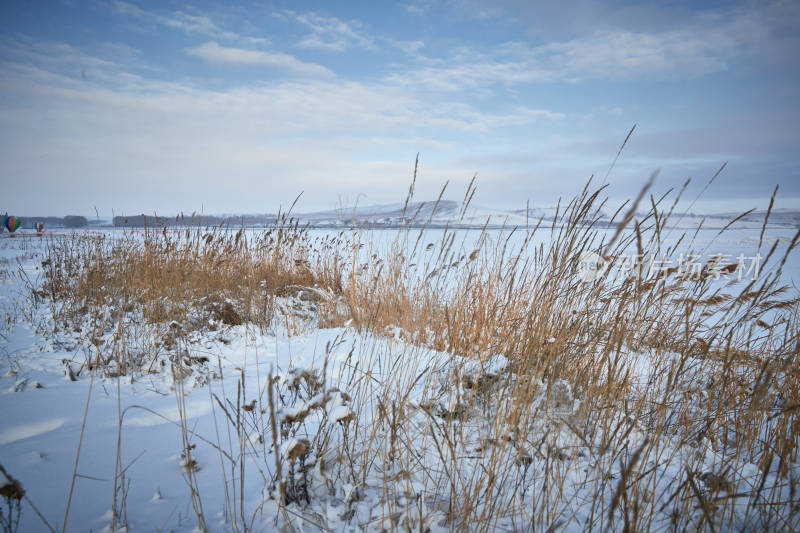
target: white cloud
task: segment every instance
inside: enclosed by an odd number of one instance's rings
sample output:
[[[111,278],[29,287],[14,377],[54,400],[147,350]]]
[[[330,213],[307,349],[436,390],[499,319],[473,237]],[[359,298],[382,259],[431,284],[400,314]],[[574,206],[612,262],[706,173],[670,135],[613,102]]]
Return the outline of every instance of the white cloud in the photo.
[[[137,6],[128,2],[121,0],[113,0],[111,3],[115,9],[119,12],[123,14],[128,15],[139,17],[144,17],[148,14],[146,12]]]
[[[638,99],[566,104],[559,110],[539,109],[519,85],[539,83],[696,77],[734,67],[748,58],[774,57],[777,44],[797,41],[786,31],[785,40],[775,41],[776,15],[745,13],[707,14],[680,27],[639,30],[613,28],[536,46],[520,41],[480,51],[464,46],[453,48],[447,57],[433,56],[444,41],[396,41],[384,36],[371,37],[360,23],[306,13],[280,12],[307,47],[331,50],[393,46],[415,56],[401,66],[384,63],[391,73],[379,79],[363,71],[357,81],[338,77],[326,67],[264,46],[248,46],[247,38],[224,30],[214,17],[192,11],[146,12],[134,5],[118,1],[118,9],[149,30],[156,25],[192,34],[195,40],[184,52],[200,60],[221,65],[270,68],[271,82],[205,87],[201,77],[185,78],[145,63],[146,53],[111,42],[88,53],[72,45],[9,38],[0,42],[0,131],[11,132],[0,145],[0,174],[10,181],[36,183],[38,187],[9,189],[6,201],[35,207],[20,211],[58,211],[58,203],[87,201],[108,209],[172,211],[197,208],[201,202],[219,211],[265,211],[305,190],[304,201],[329,208],[338,194],[388,191],[403,195],[416,151],[423,152],[423,174],[438,187],[446,179],[468,179],[475,171],[509,202],[526,196],[533,185],[563,192],[595,171],[604,171],[636,116]],[[744,121],[738,108],[727,123],[692,129],[691,124],[653,135],[654,125],[641,124],[616,172],[625,171],[632,181],[658,166],[672,165],[682,181],[687,159],[718,167],[731,151],[741,158],[775,158],[775,179],[795,179],[785,169],[797,143],[791,129],[797,113],[789,105],[772,116]],[[589,115],[560,111],[590,106]],[[653,110],[657,122],[669,111]],[[188,73],[202,72],[195,63]]]
[[[140,51],[134,48],[116,43],[104,43],[97,47],[94,54],[88,54],[76,47],[63,43],[38,42],[25,38],[0,41],[0,56],[7,61],[2,62],[4,74],[13,79],[12,75],[27,76],[34,72],[41,77],[40,83],[47,85],[53,83],[60,84],[65,79],[71,79],[83,85],[92,84],[101,84],[107,87],[125,87],[134,88],[138,86],[136,80],[140,77],[134,72],[148,72],[152,70],[140,58]]]
[[[224,30],[206,14],[195,14],[182,11],[174,11],[168,15],[147,11],[129,2],[122,0],[113,0],[112,6],[120,13],[169,28],[176,29],[188,33],[195,33],[212,37],[219,39],[239,41],[262,45],[267,44],[267,40],[260,37],[243,36],[235,32]]]
[[[431,6],[431,2],[418,2],[414,3],[407,3],[403,4],[403,8],[409,13],[417,15],[425,15],[429,10]]]
[[[215,42],[208,42],[195,47],[187,48],[186,52],[190,55],[195,56],[212,63],[224,63],[236,65],[262,65],[281,69],[301,76],[320,77],[332,77],[335,73],[321,65],[302,61],[291,55],[278,52],[270,52],[250,50],[230,47],[224,47]]]
[[[452,13],[459,18],[472,19],[482,21],[493,19],[504,19],[505,23],[513,20],[509,13],[505,8],[493,3],[495,5],[486,5],[490,3],[479,0],[447,0],[447,6]]]
[[[600,79],[623,81],[643,79],[690,79],[729,69],[733,65],[757,57],[769,57],[773,51],[768,45],[774,36],[774,22],[757,13],[742,13],[706,15],[683,28],[651,33],[620,30],[603,30],[584,37],[534,46],[519,42],[510,42],[493,51],[492,55],[462,47],[455,48],[449,61],[430,60],[426,66],[391,74],[386,79],[392,82],[442,91],[457,91],[497,85],[511,86],[520,84],[546,82],[581,82]]]
[[[453,18],[462,20],[469,19],[480,21],[487,21],[491,19],[501,19],[506,23],[516,21],[503,6],[504,2],[495,0],[491,3],[479,0],[417,0],[402,4],[403,9],[410,14],[421,16],[427,16],[436,6],[439,10],[447,12]],[[541,9],[540,3],[535,3],[535,10]]]
[[[323,16],[313,13],[295,13],[287,10],[288,15],[292,16],[295,21],[310,29],[310,33],[299,42],[298,46],[305,48],[314,48],[340,52],[353,47],[369,49],[374,47],[373,38],[367,34],[366,30],[362,28],[362,24],[357,21],[346,22],[335,17]]]
[[[401,50],[405,53],[411,55],[417,54],[421,49],[425,47],[425,42],[418,40],[401,40],[387,39],[388,42],[393,46]]]
[[[120,65],[89,57],[70,46],[38,46],[27,55],[3,53],[0,68],[5,76],[0,88],[0,130],[15,132],[0,145],[0,174],[20,182],[37,183],[37,188],[15,188],[4,198],[20,212],[59,212],[64,209],[91,212],[91,205],[124,212],[193,210],[204,202],[208,211],[270,211],[305,189],[304,204],[329,208],[338,194],[357,196],[367,183],[375,201],[393,200],[403,195],[417,150],[429,155],[424,161],[434,190],[454,171],[432,161],[437,155],[462,150],[463,139],[472,134],[491,136],[502,128],[559,119],[559,114],[527,108],[488,113],[464,103],[422,97],[391,84],[348,81],[333,77],[295,79],[212,90],[184,82],[168,82],[123,70]],[[246,64],[297,65],[285,56],[223,47],[213,42],[194,50],[206,60]],[[90,83],[73,74],[75,62],[94,65]],[[468,180],[472,172],[464,172],[462,178]]]

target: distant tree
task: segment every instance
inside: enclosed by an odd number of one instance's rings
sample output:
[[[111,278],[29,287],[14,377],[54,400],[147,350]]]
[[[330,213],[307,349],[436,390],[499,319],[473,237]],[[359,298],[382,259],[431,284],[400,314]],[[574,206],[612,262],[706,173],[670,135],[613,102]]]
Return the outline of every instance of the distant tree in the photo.
[[[64,217],[63,222],[64,227],[69,228],[79,228],[84,227],[88,225],[88,220],[83,216],[69,215]]]

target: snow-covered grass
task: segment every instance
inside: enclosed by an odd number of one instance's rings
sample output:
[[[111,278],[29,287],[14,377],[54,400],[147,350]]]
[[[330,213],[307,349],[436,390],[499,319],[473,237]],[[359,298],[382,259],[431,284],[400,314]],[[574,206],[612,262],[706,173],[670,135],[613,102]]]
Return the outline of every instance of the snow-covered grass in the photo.
[[[317,237],[285,218],[265,232],[217,230],[2,239],[2,357],[0,443],[2,528],[26,530],[198,530],[220,531],[319,530],[427,531],[450,530],[797,530],[800,524],[797,450],[800,443],[800,384],[798,294],[784,270],[791,263],[798,235],[781,244],[755,231],[753,254],[764,246],[759,276],[736,282],[737,264],[705,262],[691,276],[670,268],[612,280],[626,255],[663,260],[689,252],[686,242],[667,231],[672,201],[652,199],[644,217],[638,200],[617,213],[618,231],[594,227],[605,202],[587,186],[551,223],[473,233],[409,228],[381,241],[360,230]],[[587,283],[578,274],[581,256],[591,250],[612,265],[605,275]]]

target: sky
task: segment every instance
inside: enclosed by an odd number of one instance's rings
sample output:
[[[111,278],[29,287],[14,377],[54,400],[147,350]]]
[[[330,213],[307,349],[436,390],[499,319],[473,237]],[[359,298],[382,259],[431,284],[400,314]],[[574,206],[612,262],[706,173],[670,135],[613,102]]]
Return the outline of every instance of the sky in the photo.
[[[502,208],[546,207],[579,193],[591,175],[615,202],[634,197],[653,171],[660,170],[654,189],[659,194],[692,179],[686,198],[695,199],[723,162],[728,166],[693,207],[713,212],[765,207],[777,184],[779,207],[800,208],[800,1],[704,2],[674,0],[650,3],[618,1],[533,2],[522,0],[411,0],[403,2],[211,2],[108,0],[46,2],[4,0],[0,8],[0,210],[19,215],[227,213],[265,213],[288,207],[301,192],[297,210],[307,211],[404,201],[418,152],[417,200],[435,199],[446,182],[445,198],[461,199],[470,179],[477,174],[476,203]],[[635,130],[612,169],[618,150],[635,123]]]

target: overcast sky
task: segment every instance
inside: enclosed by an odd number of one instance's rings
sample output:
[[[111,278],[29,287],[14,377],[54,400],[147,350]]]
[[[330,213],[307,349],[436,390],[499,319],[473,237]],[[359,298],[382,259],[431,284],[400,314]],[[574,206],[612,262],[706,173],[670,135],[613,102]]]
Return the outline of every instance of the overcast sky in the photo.
[[[695,194],[726,160],[728,166],[699,205],[713,211],[765,205],[775,186],[780,185],[781,206],[800,208],[800,2],[624,2],[584,0],[569,2],[414,0],[407,2],[299,2],[249,3],[118,0],[45,2],[5,0],[0,7],[0,210],[15,214],[99,214],[273,212],[302,192],[300,211],[402,201],[409,186],[416,152],[420,152],[418,199],[433,198],[447,179],[451,198],[460,198],[471,176],[478,173],[478,203],[507,208],[553,205],[559,196],[574,196],[593,173],[601,183],[633,123],[638,126],[608,180],[612,199],[634,196],[653,170],[662,169],[655,190],[663,191],[692,177]]]

